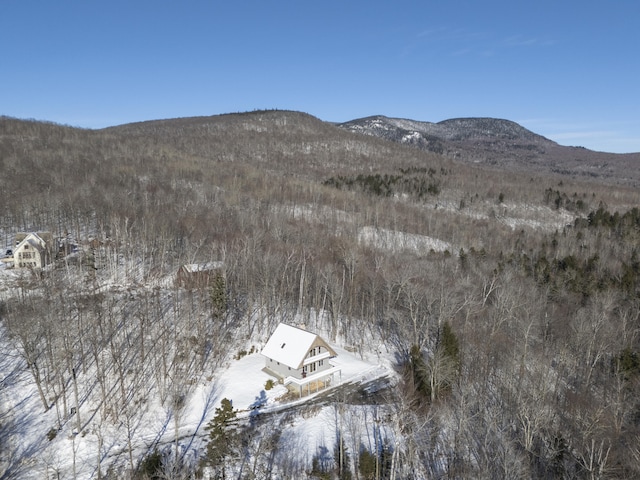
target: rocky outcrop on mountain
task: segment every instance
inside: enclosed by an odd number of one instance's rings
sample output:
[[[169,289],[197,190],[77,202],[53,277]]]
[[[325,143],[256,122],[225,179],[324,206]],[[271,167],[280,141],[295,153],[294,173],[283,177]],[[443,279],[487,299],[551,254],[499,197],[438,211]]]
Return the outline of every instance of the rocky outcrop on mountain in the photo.
[[[636,173],[640,154],[617,154],[593,151],[580,147],[563,146],[531,131],[512,121],[492,118],[455,118],[435,123],[378,116],[373,116],[338,124],[340,128],[354,132],[377,137],[444,155],[459,161],[489,165],[524,172],[528,171],[557,173],[582,177],[596,177],[617,183],[637,185],[640,181],[640,176]]]

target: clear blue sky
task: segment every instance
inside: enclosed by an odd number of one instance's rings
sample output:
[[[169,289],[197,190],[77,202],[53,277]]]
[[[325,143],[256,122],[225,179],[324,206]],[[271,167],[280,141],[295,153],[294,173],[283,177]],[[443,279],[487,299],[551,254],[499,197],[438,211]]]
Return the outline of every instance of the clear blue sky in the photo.
[[[0,115],[47,120],[82,127],[97,128],[142,120],[216,114],[267,108],[300,110],[328,121],[344,121],[376,114],[434,122],[456,117],[484,116],[509,119],[562,144],[615,152],[640,152],[640,2],[633,0],[602,2],[559,0],[335,1],[282,0],[272,1],[80,0],[3,0],[0,4]]]

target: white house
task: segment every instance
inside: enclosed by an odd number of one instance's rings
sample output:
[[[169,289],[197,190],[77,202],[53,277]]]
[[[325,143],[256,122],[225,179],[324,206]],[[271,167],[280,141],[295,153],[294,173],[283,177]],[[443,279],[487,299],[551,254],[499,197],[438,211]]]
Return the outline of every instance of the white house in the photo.
[[[280,323],[272,334],[261,353],[265,358],[265,370],[277,377],[286,386],[297,386],[301,396],[305,388],[309,392],[312,387],[317,388],[321,385],[327,386],[333,378],[335,373],[341,373],[341,369],[333,365],[329,360],[337,356],[336,352],[318,335],[300,328]]]
[[[53,241],[51,233],[47,232],[33,232],[29,233],[20,233],[16,234],[15,243],[15,249],[13,250],[14,268],[41,268],[50,263],[52,255],[52,245]]]

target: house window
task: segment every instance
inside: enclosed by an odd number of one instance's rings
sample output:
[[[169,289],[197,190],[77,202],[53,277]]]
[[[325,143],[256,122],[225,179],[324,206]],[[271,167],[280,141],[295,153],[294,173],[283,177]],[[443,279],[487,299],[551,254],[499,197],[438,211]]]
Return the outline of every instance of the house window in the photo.
[[[323,360],[319,360],[318,362],[318,366],[323,366]]]
[[[316,368],[316,364],[315,363],[311,363],[310,366],[310,370],[311,372],[315,372]]]

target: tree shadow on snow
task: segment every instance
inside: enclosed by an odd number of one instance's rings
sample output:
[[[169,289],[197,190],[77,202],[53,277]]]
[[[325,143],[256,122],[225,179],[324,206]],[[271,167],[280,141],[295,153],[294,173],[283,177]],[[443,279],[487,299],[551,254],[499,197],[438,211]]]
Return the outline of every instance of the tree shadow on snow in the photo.
[[[255,397],[254,402],[249,406],[250,412],[249,417],[250,425],[253,426],[257,423],[257,417],[259,416],[261,408],[266,405],[267,399],[265,390],[261,390],[259,395]]]

